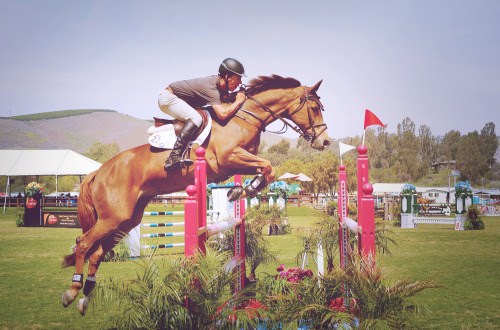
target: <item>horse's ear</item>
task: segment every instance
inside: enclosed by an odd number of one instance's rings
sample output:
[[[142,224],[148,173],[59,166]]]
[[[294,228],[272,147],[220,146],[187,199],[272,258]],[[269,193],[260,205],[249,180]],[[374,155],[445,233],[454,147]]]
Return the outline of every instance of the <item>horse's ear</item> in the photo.
[[[317,92],[317,91],[319,88],[323,80],[320,80],[319,82],[312,87],[310,89],[311,92]]]

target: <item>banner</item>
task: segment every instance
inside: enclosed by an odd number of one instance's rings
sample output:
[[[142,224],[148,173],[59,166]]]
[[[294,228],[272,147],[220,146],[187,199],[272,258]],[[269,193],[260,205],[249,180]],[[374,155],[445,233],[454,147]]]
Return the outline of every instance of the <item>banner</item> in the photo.
[[[44,225],[46,227],[56,227],[77,228],[81,228],[81,224],[78,217],[78,213],[74,212],[52,212],[48,213],[43,213]]]

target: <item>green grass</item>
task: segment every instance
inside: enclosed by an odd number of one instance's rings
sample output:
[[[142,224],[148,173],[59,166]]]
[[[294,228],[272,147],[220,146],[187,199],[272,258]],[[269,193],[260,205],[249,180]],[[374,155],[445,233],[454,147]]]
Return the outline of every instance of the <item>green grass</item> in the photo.
[[[405,229],[395,228],[395,236],[399,247],[392,247],[393,257],[377,255],[377,264],[387,269],[390,278],[394,280],[405,278],[413,280],[434,279],[441,288],[425,291],[418,295],[416,301],[430,308],[432,313],[419,319],[417,326],[421,328],[457,329],[500,328],[500,262],[499,251],[500,217],[485,217],[486,231],[455,231],[452,225],[421,225],[416,229]],[[104,312],[91,308],[85,317],[81,317],[73,304],[66,309],[61,305],[61,294],[70,286],[73,269],[61,269],[60,264],[63,255],[68,254],[81,230],[64,228],[16,228],[14,222],[16,208],[9,208],[5,214],[0,214],[0,328],[49,328],[90,329],[97,328],[105,317]],[[294,230],[292,235],[267,237],[271,250],[276,253],[280,264],[284,263],[287,267],[295,265],[295,256],[302,247],[302,242]],[[113,277],[117,280],[132,279],[140,268],[137,262],[102,263],[98,276],[99,282]],[[293,228],[311,226],[316,220],[314,215],[316,211],[305,207],[289,207],[288,218]],[[161,222],[182,221],[182,216],[173,216],[170,220],[160,221],[160,217],[145,218],[145,222]],[[264,271],[273,274],[278,264],[259,266],[257,273]],[[166,211],[182,209],[160,206],[148,207],[148,211]],[[163,249],[160,254],[178,252],[173,249]],[[172,227],[166,231],[182,231],[184,227]],[[315,263],[310,259],[309,267],[315,269]]]
[[[500,217],[483,217],[486,227],[485,231],[455,231],[452,225],[419,225],[419,229],[400,229],[396,231],[399,247],[393,250],[393,257],[379,257],[379,264],[388,268],[392,277],[397,278],[406,277],[414,280],[421,279],[435,279],[442,288],[435,290],[424,291],[416,300],[427,305],[433,312],[428,319],[419,321],[419,325],[424,328],[443,328],[452,329],[463,328],[472,329],[500,327],[500,262],[499,251]]]

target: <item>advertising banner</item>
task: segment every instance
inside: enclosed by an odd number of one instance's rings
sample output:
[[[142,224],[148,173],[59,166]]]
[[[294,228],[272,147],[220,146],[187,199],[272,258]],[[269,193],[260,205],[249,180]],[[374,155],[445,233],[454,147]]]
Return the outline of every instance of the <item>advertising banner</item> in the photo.
[[[78,213],[74,212],[53,212],[49,213],[43,213],[44,225],[46,227],[56,227],[77,228],[82,228],[78,217]]]

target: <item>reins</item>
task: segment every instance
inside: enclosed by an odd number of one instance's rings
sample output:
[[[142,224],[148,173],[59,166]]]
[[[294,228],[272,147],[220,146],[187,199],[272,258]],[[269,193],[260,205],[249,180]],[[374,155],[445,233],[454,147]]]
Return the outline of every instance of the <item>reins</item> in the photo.
[[[246,113],[260,122],[260,127],[248,119],[241,116],[236,113],[236,117],[248,122],[263,132],[265,132],[266,125],[264,119],[262,119],[255,114],[243,108],[243,106],[246,102],[247,99],[252,101],[259,105],[265,112],[269,113],[274,120],[279,120],[283,123],[283,127],[278,131],[268,131],[277,134],[282,134],[286,132],[289,126],[292,129],[305,139],[311,143],[327,129],[326,124],[313,124],[309,102],[311,100],[317,103],[321,111],[324,111],[322,104],[316,97],[310,97],[306,87],[304,86],[303,98],[301,95],[301,101],[299,105],[289,116],[291,117],[299,111],[306,105],[307,105],[309,125],[304,131],[298,126],[294,126],[286,119],[282,117],[279,113],[287,109],[285,107],[276,112],[272,111],[270,108],[263,104],[252,96],[245,93],[246,98],[240,107],[239,111]],[[315,128],[324,126],[324,129],[317,135]],[[306,132],[311,129],[313,132]]]

